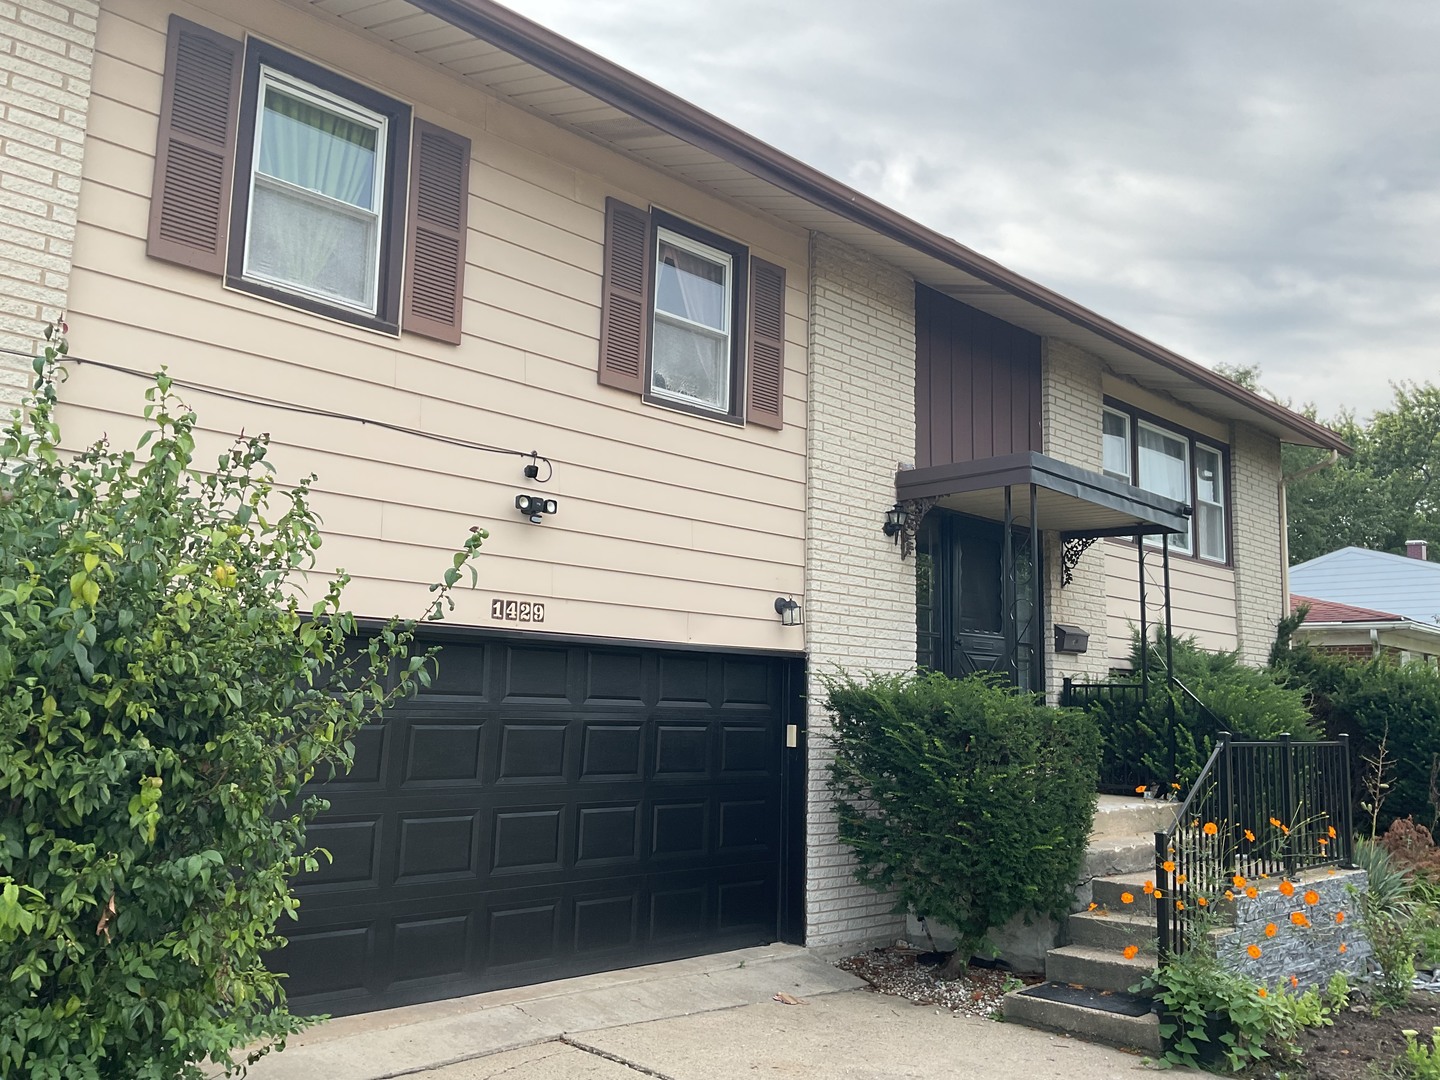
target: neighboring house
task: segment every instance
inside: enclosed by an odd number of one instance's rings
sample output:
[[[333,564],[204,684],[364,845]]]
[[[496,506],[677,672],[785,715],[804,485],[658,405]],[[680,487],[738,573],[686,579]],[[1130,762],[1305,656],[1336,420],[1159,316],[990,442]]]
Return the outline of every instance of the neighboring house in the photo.
[[[1440,625],[1419,622],[1396,614],[1321,599],[1291,594],[1292,612],[1307,604],[1309,608],[1305,620],[1295,634],[1295,640],[1307,643],[1318,651],[1340,654],[1363,660],[1387,658],[1402,664],[1417,662],[1433,667],[1440,666]]]
[[[1388,611],[1418,623],[1440,625],[1440,563],[1428,561],[1428,544],[1422,540],[1407,541],[1407,555],[1400,555],[1349,546],[1288,568],[1291,592],[1342,603]]]
[[[888,900],[855,883],[829,807],[821,678],[832,671],[906,671],[919,662],[954,673],[988,667],[1054,698],[1064,676],[1102,675],[1128,655],[1130,625],[1161,620],[1168,596],[1176,629],[1261,662],[1284,604],[1280,559],[1281,441],[1345,450],[1334,434],[939,235],[487,0],[15,0],[0,7],[0,43],[7,57],[0,167],[0,345],[29,354],[44,322],[68,310],[74,364],[60,411],[68,442],[134,437],[146,373],[165,363],[201,416],[205,454],[242,431],[269,430],[280,476],[319,473],[325,564],[346,566],[358,615],[411,614],[472,524],[490,529],[477,588],[456,598],[435,686],[361,734],[355,772],[326,789],[334,807],[311,834],[336,860],[300,885],[303,916],[282,959],[299,1007],[348,1012],[775,939],[829,946],[875,939],[901,928]],[[517,495],[558,500],[554,514],[519,512]]]

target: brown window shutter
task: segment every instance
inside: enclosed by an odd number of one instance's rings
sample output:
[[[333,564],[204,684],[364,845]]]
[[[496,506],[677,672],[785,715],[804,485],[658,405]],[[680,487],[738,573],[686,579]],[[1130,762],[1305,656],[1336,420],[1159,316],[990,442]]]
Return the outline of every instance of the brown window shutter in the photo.
[[[648,321],[650,282],[650,220],[647,212],[607,197],[605,244],[603,269],[599,371],[599,383],[638,394],[643,393],[649,331]]]
[[[753,257],[750,269],[749,339],[747,384],[748,392],[747,422],[778,429],[783,425],[785,270],[781,267]]]
[[[413,122],[413,134],[406,252],[405,301],[402,324],[404,330],[457,345],[461,339],[471,147],[469,139],[418,119]]]
[[[243,55],[242,43],[172,14],[169,21],[165,80],[161,107],[147,251],[152,256],[218,275],[223,275],[232,185],[235,137]]]

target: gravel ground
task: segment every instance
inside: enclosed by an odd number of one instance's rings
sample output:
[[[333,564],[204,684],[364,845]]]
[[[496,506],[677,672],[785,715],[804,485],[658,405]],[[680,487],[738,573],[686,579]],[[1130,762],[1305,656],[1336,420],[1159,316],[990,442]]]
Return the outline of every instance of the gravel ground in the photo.
[[[1008,970],[971,965],[962,979],[943,981],[934,978],[936,965],[917,961],[923,952],[928,960],[932,955],[907,943],[898,942],[894,945],[857,954],[838,961],[836,966],[867,981],[875,991],[905,998],[917,1005],[942,1008],[954,1014],[986,1018],[998,1014],[1005,991],[1021,985],[1021,981]]]

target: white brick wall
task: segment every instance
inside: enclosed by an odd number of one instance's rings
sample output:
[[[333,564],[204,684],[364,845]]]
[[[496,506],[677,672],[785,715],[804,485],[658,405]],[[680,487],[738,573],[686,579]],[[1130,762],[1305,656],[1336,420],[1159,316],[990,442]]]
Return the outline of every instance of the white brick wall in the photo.
[[[809,713],[806,896],[807,943],[813,946],[862,941],[903,932],[904,918],[891,914],[892,900],[855,882],[849,850],[838,843],[828,784],[828,720],[822,707],[821,676],[841,670],[855,674],[904,671],[916,665],[914,559],[902,560],[897,546],[881,532],[884,512],[895,502],[894,476],[898,463],[914,459],[914,283],[908,276],[827,236],[815,234],[811,246],[809,449],[807,496],[806,634],[809,657]]]
[[[1265,664],[1285,602],[1282,589],[1279,507],[1280,453],[1279,440],[1238,423],[1232,427],[1231,446],[1233,555],[1235,570],[1238,648],[1243,661],[1253,664]]]
[[[1060,584],[1060,534],[1048,531],[1045,535],[1048,610],[1045,625],[1040,628],[1044,641],[1049,701],[1056,702],[1064,676],[1102,678],[1108,673],[1105,552],[1098,542],[1082,555],[1074,570],[1072,583],[1062,588]],[[1097,472],[1103,467],[1100,419],[1103,397],[1100,360],[1068,342],[1046,338],[1042,355],[1042,385],[1044,453],[1061,461]],[[1074,624],[1091,633],[1090,650],[1083,654],[1055,654],[1052,628],[1055,623]]]
[[[0,0],[0,348],[30,354],[40,351],[45,324],[58,318],[66,308],[90,87],[95,31],[100,8],[95,0]],[[17,402],[28,384],[30,365],[24,357],[0,351],[0,412]]]

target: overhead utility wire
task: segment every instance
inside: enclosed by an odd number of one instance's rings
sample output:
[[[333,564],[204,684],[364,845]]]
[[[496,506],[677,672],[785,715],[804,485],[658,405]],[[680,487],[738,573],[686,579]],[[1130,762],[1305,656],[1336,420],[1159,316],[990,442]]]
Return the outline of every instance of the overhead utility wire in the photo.
[[[171,377],[172,385],[234,401],[306,415],[354,422],[462,448],[525,458],[545,463],[546,472],[543,478],[535,477],[536,481],[544,484],[553,476],[554,468],[551,459],[532,451],[524,451],[482,443],[366,417],[229,390],[207,384]],[[91,366],[140,378],[151,379],[155,374],[71,354],[58,357],[59,362]],[[0,347],[0,352],[31,359],[35,356],[23,351]]]

